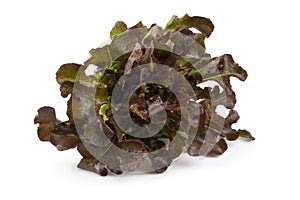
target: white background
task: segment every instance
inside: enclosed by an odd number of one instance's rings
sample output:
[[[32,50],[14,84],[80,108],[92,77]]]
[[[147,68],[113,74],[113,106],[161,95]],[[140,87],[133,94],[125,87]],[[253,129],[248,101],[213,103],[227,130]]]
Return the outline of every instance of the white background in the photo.
[[[76,1],[0,0],[0,42],[1,68],[0,85],[1,91],[0,106],[1,128],[0,199],[151,199],[299,199],[300,174],[299,155],[300,142],[299,119],[299,61],[300,33],[299,22],[300,16],[297,1],[223,1],[201,0],[169,1],[165,0],[139,1]],[[116,21],[123,20],[130,26],[141,20],[148,26],[155,22],[161,26],[165,25],[172,15],[182,16],[186,13],[208,17],[215,23],[215,29],[212,35],[207,41],[207,51],[215,56],[230,52],[237,62],[248,71],[249,77],[244,83],[233,79],[233,87],[237,94],[238,101],[236,108],[242,118],[235,127],[249,129],[256,138],[255,142],[248,143],[241,141],[230,143],[228,151],[222,157],[201,160],[187,157],[176,162],[162,175],[136,174],[103,177],[75,168],[81,157],[75,150],[59,152],[48,143],[43,143],[38,140],[33,119],[39,107],[46,105],[56,107],[58,119],[65,120],[66,100],[61,98],[58,85],[55,80],[55,72],[61,64],[69,62],[83,63],[88,56],[88,51],[108,39],[110,30]]]

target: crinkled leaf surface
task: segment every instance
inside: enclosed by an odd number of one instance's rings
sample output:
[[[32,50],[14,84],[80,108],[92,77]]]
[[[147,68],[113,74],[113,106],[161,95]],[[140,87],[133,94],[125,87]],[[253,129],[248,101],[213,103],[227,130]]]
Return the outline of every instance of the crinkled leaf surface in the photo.
[[[230,82],[230,77],[235,77],[242,81],[246,80],[247,72],[235,62],[230,54],[214,57],[207,53],[205,47],[205,39],[209,37],[214,30],[214,26],[210,19],[203,17],[185,15],[181,17],[173,16],[164,29],[155,24],[148,27],[141,22],[129,28],[123,21],[117,21],[110,33],[111,43],[100,47],[89,50],[91,57],[83,64],[68,63],[61,66],[56,73],[56,79],[60,86],[61,97],[69,98],[67,105],[67,115],[69,120],[62,122],[56,119],[55,110],[51,107],[41,107],[33,122],[38,125],[38,136],[41,141],[50,141],[59,151],[75,148],[83,157],[77,167],[105,176],[110,172],[117,174],[135,171],[147,160],[151,162],[152,171],[156,173],[162,173],[169,167],[173,160],[186,151],[191,156],[217,156],[223,154],[228,148],[226,140],[232,141],[241,138],[250,141],[255,140],[249,131],[242,129],[235,130],[232,125],[238,121],[240,117],[234,109],[236,102],[236,95]],[[187,94],[187,89],[175,80],[174,74],[152,71],[154,64],[161,64],[169,66],[188,81],[195,93],[196,99]],[[132,128],[131,125],[119,127],[116,117],[120,117],[124,121],[131,119],[137,126],[146,127],[150,124],[162,125],[155,135],[148,137],[139,137],[150,133],[150,129],[144,129],[135,135],[128,134]],[[189,116],[183,111],[178,98],[170,88],[171,86],[186,95],[182,97],[185,101],[189,101],[190,108],[193,112],[196,108],[200,110],[200,116],[193,113]],[[148,76],[152,76],[164,80],[164,84],[148,83],[135,88],[134,81]],[[122,104],[122,98],[130,94],[125,92],[125,96],[120,96],[127,89],[133,89],[134,93],[130,97],[129,105]],[[129,76],[138,65],[149,64],[149,69],[140,70],[136,78]],[[227,116],[220,116],[216,111],[218,106],[223,106],[230,111]],[[166,119],[160,118],[155,119],[150,117],[165,111]],[[84,71],[91,66],[96,68],[93,74],[87,75]],[[206,83],[212,81],[218,83],[214,86],[201,87],[202,83]],[[116,85],[122,76],[123,87],[117,89]],[[117,97],[112,103],[111,99],[115,88]],[[195,130],[196,136],[191,137],[188,133]],[[114,116],[111,109],[116,109]],[[182,124],[189,125],[182,128]],[[194,28],[200,32],[194,32]]]
[[[43,107],[38,110],[38,115],[35,117],[34,122],[35,124],[39,123],[39,126],[37,132],[38,132],[38,136],[41,141],[50,141],[50,134],[53,129],[54,131],[55,126],[58,122],[58,119],[57,121],[56,116],[54,108],[50,107]]]
[[[127,30],[127,26],[124,22],[120,21],[118,21],[112,29],[110,33],[110,37],[112,40],[114,36],[119,35]]]
[[[56,74],[56,79],[57,81],[60,85],[67,81],[75,83],[73,82],[75,82],[78,71],[81,65],[73,63],[69,63],[62,65],[59,69]]]
[[[178,18],[177,16],[173,16],[171,20],[167,23],[166,30],[175,30],[181,27],[195,28],[205,35],[205,36],[209,37],[213,31],[214,27],[214,26],[210,19],[202,17],[191,17],[187,14],[182,17],[183,18]]]

